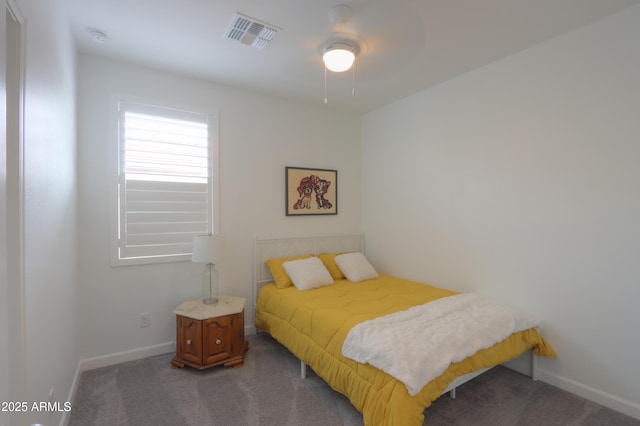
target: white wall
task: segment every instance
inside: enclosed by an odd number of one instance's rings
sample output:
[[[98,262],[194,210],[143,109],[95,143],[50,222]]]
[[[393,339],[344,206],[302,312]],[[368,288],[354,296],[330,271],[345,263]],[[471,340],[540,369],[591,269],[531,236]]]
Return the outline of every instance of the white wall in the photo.
[[[220,232],[227,237],[227,261],[220,268],[220,293],[248,298],[245,314],[246,325],[252,325],[253,240],[255,236],[310,235],[359,232],[361,215],[360,118],[337,113],[321,105],[300,104],[88,56],[80,56],[78,74],[79,189],[80,271],[80,357],[86,359],[134,350],[136,357],[144,353],[140,348],[166,350],[168,346],[154,347],[175,340],[175,316],[171,311],[184,300],[204,296],[199,276],[202,266],[187,262],[139,266],[111,267],[109,258],[110,200],[109,177],[116,165],[108,161],[109,153],[116,142],[110,108],[113,94],[124,94],[219,113],[220,171]],[[338,170],[339,211],[337,216],[311,217],[286,217],[284,205],[284,166],[318,167]],[[138,314],[145,312],[151,313],[151,328],[138,328]]]
[[[542,379],[640,418],[640,370],[637,366],[640,278],[640,189],[640,119],[640,5],[477,70],[366,115],[363,127],[363,224],[369,257],[384,271],[463,291],[473,290],[511,302],[539,316],[544,324],[543,334],[559,354],[557,359],[541,362]]]
[[[8,298],[9,293],[7,259],[8,248],[7,213],[7,159],[7,142],[6,133],[7,129],[6,90],[7,44],[6,7],[4,1],[0,8],[0,401],[10,401],[9,382],[9,374],[11,367],[9,363],[9,329],[8,325],[10,304]],[[8,422],[7,415],[0,414],[0,425],[5,426]]]
[[[23,18],[15,3],[4,3],[1,12],[0,57],[3,88],[0,109],[0,121],[2,125],[0,138],[2,147],[0,168],[2,171],[0,227],[0,251],[1,275],[0,284],[0,401],[12,401],[24,399],[26,392],[26,385],[23,379],[23,373],[26,367],[23,361],[24,350],[16,350],[24,347],[24,334],[22,328],[24,321],[23,280],[21,231],[23,227],[20,218],[20,164],[22,140],[20,136],[21,86],[21,70],[24,65],[22,43],[24,37]],[[0,415],[0,425],[4,425],[17,421],[17,414],[4,410]]]
[[[16,275],[11,273],[8,287],[10,352],[9,367],[11,374],[9,393],[11,401],[25,401],[29,404],[50,400],[50,391],[54,389],[52,402],[66,402],[77,364],[76,331],[77,284],[76,277],[76,257],[75,90],[75,51],[61,0],[44,2],[33,0],[19,0],[12,2],[21,11],[25,33],[25,90],[23,158],[23,182],[16,184],[22,188],[23,206],[22,220],[24,225],[24,280],[16,282]],[[58,423],[63,413],[39,412],[30,411],[22,417],[13,419],[11,424]],[[9,261],[20,260],[14,239],[9,239]],[[9,162],[18,161],[13,154]]]

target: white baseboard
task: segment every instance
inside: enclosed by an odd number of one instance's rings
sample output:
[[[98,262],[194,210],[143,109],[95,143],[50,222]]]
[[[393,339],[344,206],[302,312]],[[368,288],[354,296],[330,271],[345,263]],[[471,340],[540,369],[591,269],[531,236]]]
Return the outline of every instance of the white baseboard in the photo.
[[[160,344],[109,354],[91,358],[83,359],[79,361],[76,370],[68,397],[66,401],[73,401],[77,390],[81,373],[85,371],[117,364],[153,356],[174,352],[175,348],[174,341]],[[68,413],[64,412],[60,422],[60,426],[66,426],[68,421]]]
[[[80,367],[82,361],[79,361],[72,382],[70,390],[66,401],[73,402],[76,394],[77,388],[79,382],[80,374],[81,374]],[[68,412],[63,412],[59,425],[60,426],[66,426],[68,422]]]
[[[73,401],[75,396],[81,373],[85,371],[117,364],[125,362],[173,352],[175,351],[175,341],[160,344],[109,354],[91,358],[83,359],[79,361],[76,370],[68,397],[66,401]],[[245,326],[245,335],[256,334],[255,325]],[[68,419],[68,413],[64,412],[59,426],[66,426]]]
[[[80,372],[131,361],[144,358],[169,353],[175,351],[174,341],[160,344],[115,353],[82,360],[79,362],[80,368]]]
[[[539,380],[586,399],[629,416],[640,419],[640,404],[632,402],[575,381],[555,374],[543,369],[538,368]],[[529,350],[528,352],[515,359],[504,364],[507,367],[526,375],[531,376],[531,354]]]
[[[79,360],[68,397],[66,401],[74,401],[81,373],[85,371],[117,364],[153,356],[174,352],[175,350],[175,341],[159,344],[110,354]],[[255,334],[256,330],[254,325],[245,326],[245,335]],[[59,426],[66,426],[68,421],[68,413],[64,412]]]
[[[540,369],[540,380],[591,401],[637,419],[640,419],[640,404],[632,402],[589,386],[552,373],[546,370]]]

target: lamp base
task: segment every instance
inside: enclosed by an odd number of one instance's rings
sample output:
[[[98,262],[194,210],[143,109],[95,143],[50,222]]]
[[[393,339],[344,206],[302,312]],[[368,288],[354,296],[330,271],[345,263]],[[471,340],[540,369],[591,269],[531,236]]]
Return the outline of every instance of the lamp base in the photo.
[[[218,297],[212,296],[214,297],[207,297],[203,299],[202,303],[205,304],[214,304],[218,303]]]

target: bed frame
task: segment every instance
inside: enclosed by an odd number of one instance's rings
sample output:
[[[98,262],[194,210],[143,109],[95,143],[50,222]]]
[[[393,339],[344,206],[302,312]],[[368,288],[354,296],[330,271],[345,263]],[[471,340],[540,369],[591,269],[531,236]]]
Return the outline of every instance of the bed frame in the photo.
[[[265,261],[269,259],[309,254],[334,253],[357,251],[364,252],[364,239],[362,234],[351,234],[347,235],[338,235],[282,238],[256,238],[254,248],[254,290],[253,294],[254,310],[254,319],[258,294],[263,286],[273,281],[269,268],[265,265]],[[486,368],[458,377],[452,381],[442,394],[450,392],[451,399],[456,397],[456,388],[489,370],[491,368]],[[537,356],[531,354],[531,376],[532,380],[538,380]],[[302,379],[306,378],[307,370],[307,365],[300,361],[300,372]]]

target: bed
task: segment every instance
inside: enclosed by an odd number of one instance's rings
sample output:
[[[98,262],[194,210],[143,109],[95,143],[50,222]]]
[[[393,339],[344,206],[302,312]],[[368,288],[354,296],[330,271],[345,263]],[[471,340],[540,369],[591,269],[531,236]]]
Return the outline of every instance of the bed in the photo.
[[[354,331],[386,319],[419,309],[456,299],[457,293],[425,284],[381,274],[374,278],[353,282],[345,278],[332,262],[337,254],[354,252],[362,254],[364,246],[362,235],[331,236],[291,238],[260,238],[255,240],[255,329],[266,332],[282,344],[301,361],[301,375],[305,377],[307,365],[336,391],[348,397],[355,408],[362,412],[365,425],[423,425],[424,410],[443,393],[450,392],[454,397],[456,387],[494,366],[516,358],[528,351],[532,350],[532,378],[537,379],[537,356],[555,356],[553,350],[540,335],[536,327],[527,328],[507,335],[504,339],[460,360],[454,360],[425,384],[408,382],[384,366],[377,368],[374,360],[359,362],[344,355],[348,344],[360,344],[358,338],[353,339]],[[303,291],[291,285],[282,285],[282,273],[272,261],[307,260],[310,255],[320,256],[333,279],[332,284]],[[419,367],[420,376],[429,365],[438,363],[424,362]],[[368,349],[361,351],[367,357]],[[406,361],[399,364],[404,368]]]

